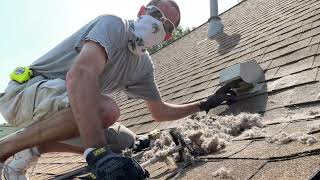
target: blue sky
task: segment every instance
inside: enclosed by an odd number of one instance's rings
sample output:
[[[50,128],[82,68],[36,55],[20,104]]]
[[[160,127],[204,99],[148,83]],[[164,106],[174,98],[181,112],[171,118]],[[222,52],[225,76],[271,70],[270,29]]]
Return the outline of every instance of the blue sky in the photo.
[[[0,0],[0,20],[1,24],[0,33],[2,37],[0,45],[0,92],[3,92],[9,80],[9,74],[16,66],[27,66],[48,51],[65,38],[70,35],[92,19],[101,14],[109,13],[118,15],[126,19],[134,19],[141,5],[147,4],[150,0],[92,0],[88,1],[80,0]],[[196,27],[204,23],[209,17],[210,12],[209,7],[210,0],[200,0],[196,1],[180,0],[176,0],[180,7],[182,16],[180,24],[184,27]],[[219,0],[219,13],[224,11],[237,4],[238,0]],[[0,114],[0,123],[5,122]]]

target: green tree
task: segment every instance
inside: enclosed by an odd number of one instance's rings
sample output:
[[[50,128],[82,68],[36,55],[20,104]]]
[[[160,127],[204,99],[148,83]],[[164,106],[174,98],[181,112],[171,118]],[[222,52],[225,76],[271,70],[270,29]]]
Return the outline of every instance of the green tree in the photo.
[[[192,31],[195,28],[185,28],[185,29],[180,26],[178,26],[171,39],[167,41],[162,43],[163,44],[156,45],[151,48],[148,49],[149,53],[152,54],[153,54],[163,48],[167,46],[176,40],[180,38],[186,34]]]

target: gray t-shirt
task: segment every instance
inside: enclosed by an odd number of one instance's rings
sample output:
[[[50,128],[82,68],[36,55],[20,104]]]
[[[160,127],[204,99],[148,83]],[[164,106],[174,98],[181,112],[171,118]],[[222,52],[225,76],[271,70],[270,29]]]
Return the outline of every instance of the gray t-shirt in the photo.
[[[68,38],[59,44],[46,54],[33,63],[30,67],[36,75],[41,75],[49,79],[53,79],[58,78],[65,79],[67,73],[80,51],[85,41],[90,40],[97,42],[106,49],[108,60],[100,77],[100,87],[102,94],[109,94],[113,92],[122,91],[130,98],[140,98],[148,100],[160,100],[161,98],[154,79],[154,66],[148,53],[138,56],[129,51],[128,42],[134,39],[130,22],[113,15],[103,15],[90,22]]]

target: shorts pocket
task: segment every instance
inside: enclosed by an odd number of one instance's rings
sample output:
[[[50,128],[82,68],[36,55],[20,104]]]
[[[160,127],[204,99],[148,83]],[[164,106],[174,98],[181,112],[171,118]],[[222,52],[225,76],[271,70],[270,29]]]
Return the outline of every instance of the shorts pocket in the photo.
[[[4,105],[6,105],[5,111],[8,112],[3,114],[11,125],[21,127],[26,127],[26,125],[31,123],[33,119],[33,115],[34,105],[36,93],[38,87],[44,81],[39,81],[29,86],[22,89],[23,90],[17,89],[17,94],[13,94],[9,93],[4,96],[6,99],[9,94],[13,97],[9,98],[8,99]]]
[[[69,102],[67,96],[65,81],[61,79],[52,79],[54,80],[49,80],[45,82],[40,85],[37,91],[35,105],[35,109],[33,115],[34,121],[37,121],[49,118],[53,114],[58,111],[66,108],[69,107]]]

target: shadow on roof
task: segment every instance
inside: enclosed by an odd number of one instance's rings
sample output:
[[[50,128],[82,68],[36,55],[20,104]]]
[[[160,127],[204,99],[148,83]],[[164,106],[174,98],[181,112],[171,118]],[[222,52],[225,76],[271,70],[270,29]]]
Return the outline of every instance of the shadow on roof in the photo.
[[[223,32],[221,33],[220,33],[216,36],[213,38],[210,39],[215,40],[219,43],[218,52],[221,55],[225,54],[233,50],[233,48],[237,46],[241,38],[241,36],[240,34],[236,34],[228,35],[227,33]]]

